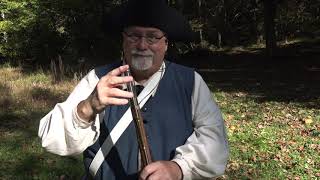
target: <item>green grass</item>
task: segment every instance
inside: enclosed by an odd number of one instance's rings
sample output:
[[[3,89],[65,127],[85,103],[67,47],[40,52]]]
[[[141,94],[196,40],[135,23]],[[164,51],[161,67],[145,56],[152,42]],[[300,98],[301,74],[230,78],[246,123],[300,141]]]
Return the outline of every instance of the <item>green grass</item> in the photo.
[[[308,108],[306,104],[320,103],[320,98],[307,102],[281,102],[271,101],[259,102],[256,97],[240,92],[236,92],[228,93],[217,90],[215,94],[216,99],[218,100],[225,118],[228,132],[231,156],[226,175],[221,179],[320,179],[320,118],[319,120],[320,110],[315,108]]]
[[[0,127],[0,162],[0,179],[57,179],[65,177],[72,179],[80,179],[83,174],[82,161],[81,157],[60,157],[46,152],[40,145],[40,141],[37,136],[37,132],[39,121],[56,103],[64,100],[72,88],[76,83],[72,81],[68,81],[58,84],[52,84],[50,76],[42,71],[31,73],[23,73],[20,68],[13,68],[7,65],[0,68],[0,118],[1,122]]]
[[[226,123],[231,154],[226,173],[221,179],[320,179],[320,109],[315,105],[320,104],[320,98],[313,99],[308,101],[275,101],[275,99],[262,101],[249,93],[238,91],[225,91],[213,88],[213,95],[221,108]],[[0,179],[80,179],[83,174],[82,157],[60,157],[46,152],[41,148],[37,133],[39,121],[56,103],[64,100],[75,85],[75,81],[67,81],[57,84],[52,84],[50,75],[42,71],[31,73],[24,73],[21,69],[3,65],[0,69],[0,162]]]

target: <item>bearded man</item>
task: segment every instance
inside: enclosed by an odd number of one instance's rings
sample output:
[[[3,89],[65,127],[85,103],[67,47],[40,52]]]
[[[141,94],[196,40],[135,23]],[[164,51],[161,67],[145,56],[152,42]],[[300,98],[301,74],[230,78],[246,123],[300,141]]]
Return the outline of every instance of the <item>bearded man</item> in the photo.
[[[113,12],[111,16],[111,21],[108,21],[109,27],[122,33],[124,54],[122,60],[102,67],[98,67],[88,73],[75,88],[65,102],[57,104],[40,122],[39,133],[44,148],[50,152],[61,155],[71,155],[83,153],[86,174],[85,178],[120,180],[133,179],[160,179],[164,180],[193,179],[203,179],[215,177],[224,173],[229,153],[224,123],[218,106],[212,99],[210,90],[199,74],[192,69],[171,62],[165,58],[169,40],[174,42],[181,41],[190,41],[192,37],[192,31],[187,21],[174,9],[169,7],[164,0],[130,0],[127,4]],[[141,107],[144,124],[153,162],[142,169],[136,132],[127,100],[133,97],[133,93],[127,91],[125,85],[132,81],[137,85],[144,87],[138,97]],[[132,76],[122,76],[130,68]]]

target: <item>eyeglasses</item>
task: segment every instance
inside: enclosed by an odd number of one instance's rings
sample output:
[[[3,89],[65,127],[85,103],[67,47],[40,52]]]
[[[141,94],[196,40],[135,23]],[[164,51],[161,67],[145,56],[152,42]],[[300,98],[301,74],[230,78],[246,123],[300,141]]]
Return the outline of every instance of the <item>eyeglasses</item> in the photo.
[[[163,36],[158,36],[154,34],[152,34],[142,35],[137,33],[129,32],[124,31],[124,33],[127,37],[129,41],[129,42],[133,43],[137,43],[138,41],[144,37],[145,38],[147,43],[150,45],[151,45],[158,43],[164,36],[165,38],[165,34],[161,35]]]

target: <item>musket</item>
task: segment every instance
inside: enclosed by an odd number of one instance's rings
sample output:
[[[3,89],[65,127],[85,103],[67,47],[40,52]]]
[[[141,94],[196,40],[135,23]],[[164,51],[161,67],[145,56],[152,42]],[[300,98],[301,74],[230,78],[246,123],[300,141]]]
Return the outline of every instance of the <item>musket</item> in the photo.
[[[142,169],[147,165],[151,163],[152,161],[150,150],[147,140],[146,134],[143,122],[143,118],[141,112],[137,99],[137,95],[135,85],[134,87],[134,82],[131,82],[127,83],[127,89],[128,91],[133,93],[134,94],[132,98],[130,98],[130,106],[132,114],[133,119],[135,124],[136,131],[138,143],[139,148],[141,157],[141,169]],[[130,76],[130,70],[128,70],[123,74],[126,76]]]

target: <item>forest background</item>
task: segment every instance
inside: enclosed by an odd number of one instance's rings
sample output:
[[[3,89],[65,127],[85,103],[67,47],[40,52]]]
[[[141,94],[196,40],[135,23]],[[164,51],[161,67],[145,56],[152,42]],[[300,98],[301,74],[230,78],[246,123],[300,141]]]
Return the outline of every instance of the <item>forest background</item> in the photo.
[[[125,2],[125,0],[62,0],[58,1],[54,0],[43,1],[39,0],[1,0],[0,7],[0,58],[13,62],[47,65],[59,58],[66,64],[75,65],[81,63],[105,63],[119,57],[120,49],[120,37],[110,36],[104,32],[102,27],[109,28],[104,22],[104,16],[114,8]],[[291,42],[299,38],[315,39],[320,33],[319,9],[320,5],[320,0],[212,0],[208,1],[198,0],[170,0],[169,4],[183,13],[189,20],[193,28],[199,35],[199,42],[193,43],[173,44],[169,55],[183,54],[200,49],[215,51],[224,48],[265,46],[268,55],[274,55],[277,45]]]
[[[170,60],[195,68],[207,82],[214,98],[220,106],[225,120],[230,148],[230,158],[225,175],[218,178],[223,179],[320,179],[320,30],[320,0],[169,0],[169,4],[183,13],[199,36],[199,41],[191,43],[170,43],[169,51],[167,55]],[[120,36],[111,36],[104,32],[102,27],[109,28],[104,22],[105,15],[117,6],[122,4],[126,0],[0,0],[0,162],[0,179],[79,179],[84,175],[81,156],[71,157],[60,157],[46,152],[41,146],[37,133],[39,120],[54,107],[56,103],[64,101],[80,79],[90,68],[118,60],[120,55],[121,41]]]

